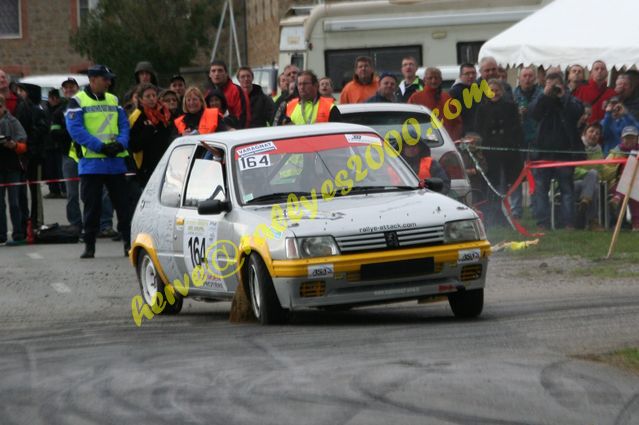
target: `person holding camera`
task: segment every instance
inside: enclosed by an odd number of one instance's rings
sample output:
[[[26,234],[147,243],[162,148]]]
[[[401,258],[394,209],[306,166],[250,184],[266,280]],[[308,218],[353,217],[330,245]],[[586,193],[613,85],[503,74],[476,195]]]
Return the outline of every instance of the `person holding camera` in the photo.
[[[26,231],[24,227],[20,205],[20,186],[3,186],[8,183],[18,183],[21,179],[21,166],[18,155],[23,154],[27,151],[27,136],[26,132],[18,120],[8,110],[5,96],[0,93],[0,244],[17,245],[26,239]],[[7,244],[7,223],[5,197],[5,191],[8,195],[9,210],[13,228],[11,241]]]
[[[80,258],[93,258],[95,254],[95,242],[98,231],[101,212],[103,185],[107,189],[118,218],[118,228],[123,240],[125,257],[130,249],[130,213],[128,203],[128,187],[125,175],[127,169],[126,160],[130,129],[125,111],[119,106],[117,97],[107,92],[115,76],[107,66],[95,65],[88,70],[89,86],[75,95],[70,101],[65,116],[68,131],[72,139],[81,146],[82,158],[80,158],[78,171],[81,181],[81,197],[84,204],[85,250]]]
[[[614,96],[607,101],[605,108],[605,114],[601,124],[603,131],[603,143],[602,147],[604,156],[607,155],[614,148],[618,145],[621,138],[622,130],[626,127],[630,126],[639,127],[639,122],[631,113],[630,115],[618,96]]]
[[[536,99],[530,106],[532,117],[539,123],[538,136],[531,146],[532,150],[531,155],[531,160],[566,161],[572,161],[585,159],[584,147],[578,131],[578,123],[584,111],[584,106],[580,101],[567,93],[561,73],[555,72],[547,75],[543,95]],[[549,228],[550,222],[550,208],[548,194],[552,178],[556,180],[559,184],[561,196],[560,201],[560,218],[563,225],[567,228],[574,228],[574,192],[573,181],[574,167],[564,166],[536,169],[533,173],[537,189],[534,194],[535,200],[533,204],[534,214],[540,229]]]

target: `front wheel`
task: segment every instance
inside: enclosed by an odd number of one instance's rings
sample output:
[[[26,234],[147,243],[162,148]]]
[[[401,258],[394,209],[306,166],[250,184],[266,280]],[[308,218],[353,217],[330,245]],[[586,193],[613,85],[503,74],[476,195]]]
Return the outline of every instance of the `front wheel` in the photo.
[[[255,254],[251,254],[246,268],[245,275],[248,291],[253,313],[262,325],[280,324],[286,322],[287,318],[287,310],[282,308],[276,294],[272,279],[263,261],[259,255]]]
[[[151,307],[158,296],[157,294],[161,294],[163,302],[167,302],[161,314],[177,314],[181,311],[183,303],[183,297],[173,291],[174,304],[170,304],[165,295],[166,293],[164,283],[158,274],[154,263],[147,251],[141,249],[137,266],[138,279],[141,292],[145,302]]]
[[[460,318],[474,318],[480,315],[483,309],[484,291],[483,289],[470,290],[453,293],[448,295],[449,303],[455,317]]]

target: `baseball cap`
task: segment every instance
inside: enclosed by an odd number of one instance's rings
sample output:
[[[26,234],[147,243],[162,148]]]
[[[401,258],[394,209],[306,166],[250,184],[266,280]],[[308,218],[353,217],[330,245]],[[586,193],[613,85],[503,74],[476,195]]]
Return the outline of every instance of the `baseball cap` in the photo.
[[[75,78],[69,77],[67,79],[62,82],[61,86],[63,87],[67,84],[73,84],[77,86],[79,86],[79,85]]]
[[[639,129],[636,128],[638,127],[632,126],[627,126],[622,129],[621,137],[629,136],[627,135],[639,136]]]
[[[96,64],[88,69],[88,73],[87,73],[89,77],[94,76],[101,76],[110,79],[116,78],[114,73],[112,73],[111,69],[104,65],[102,65]]]
[[[382,80],[386,77],[389,77],[393,78],[397,83],[397,77],[393,74],[389,72],[382,72],[379,79],[380,81]]]

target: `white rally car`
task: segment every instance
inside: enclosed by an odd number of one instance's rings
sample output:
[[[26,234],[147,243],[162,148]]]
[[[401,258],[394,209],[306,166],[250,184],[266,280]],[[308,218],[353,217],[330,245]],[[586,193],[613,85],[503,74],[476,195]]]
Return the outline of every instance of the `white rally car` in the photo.
[[[473,317],[481,314],[488,258],[492,250],[476,212],[456,201],[426,188],[395,150],[370,127],[348,124],[321,124],[254,129],[179,138],[169,147],[143,192],[133,218],[131,261],[137,272],[145,307],[156,313],[178,313],[184,296],[200,299],[231,300],[239,284],[244,286],[256,317],[264,324],[283,322],[290,311],[306,308],[347,308],[371,304],[446,296],[456,317]]]

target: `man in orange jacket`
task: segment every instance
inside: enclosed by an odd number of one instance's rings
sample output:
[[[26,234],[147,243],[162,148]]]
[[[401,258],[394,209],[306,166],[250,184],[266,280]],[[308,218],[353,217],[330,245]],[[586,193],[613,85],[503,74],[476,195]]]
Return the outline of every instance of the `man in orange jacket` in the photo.
[[[346,84],[341,92],[339,100],[340,104],[357,103],[362,103],[371,97],[375,95],[378,88],[378,80],[374,73],[373,61],[370,57],[364,56],[358,56],[355,61],[355,66],[353,80]]]

